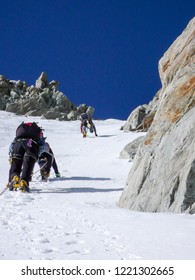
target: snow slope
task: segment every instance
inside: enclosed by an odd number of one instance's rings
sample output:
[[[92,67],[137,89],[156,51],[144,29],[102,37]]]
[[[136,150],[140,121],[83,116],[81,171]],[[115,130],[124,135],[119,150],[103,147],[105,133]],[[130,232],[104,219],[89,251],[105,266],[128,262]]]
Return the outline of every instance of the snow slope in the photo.
[[[0,196],[0,260],[93,260],[147,260],[151,259],[158,260],[182,259],[189,260],[195,259],[195,215],[162,213],[158,214],[133,212],[126,209],[117,208],[117,204],[123,188],[132,163],[127,160],[119,159],[119,153],[126,144],[140,135],[139,133],[125,133],[120,130],[123,121],[111,119],[103,121],[95,121],[99,137],[90,134],[85,140],[79,131],[80,121],[62,122],[55,120],[45,120],[35,117],[16,116],[6,112],[0,111],[0,126],[1,130],[0,147],[1,160],[0,167],[0,193],[6,185],[9,170],[8,153],[9,146],[14,136],[16,127],[23,121],[37,121],[45,130],[45,135],[53,150],[62,176],[60,179],[56,179],[52,170],[49,182],[40,182],[39,173],[34,174],[31,186],[32,193],[11,192],[7,190]],[[38,170],[37,164],[34,171]]]

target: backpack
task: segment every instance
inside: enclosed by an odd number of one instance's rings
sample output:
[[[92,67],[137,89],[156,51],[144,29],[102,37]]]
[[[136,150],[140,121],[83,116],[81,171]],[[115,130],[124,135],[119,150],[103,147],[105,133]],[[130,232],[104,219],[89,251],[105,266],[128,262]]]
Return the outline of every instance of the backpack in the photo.
[[[16,130],[16,139],[23,139],[21,138],[28,139],[33,139],[35,141],[39,141],[42,130],[35,122],[30,122],[26,123],[22,122],[18,127]]]
[[[80,120],[82,121],[83,120],[88,120],[89,119],[89,115],[86,113],[82,113],[80,116]]]

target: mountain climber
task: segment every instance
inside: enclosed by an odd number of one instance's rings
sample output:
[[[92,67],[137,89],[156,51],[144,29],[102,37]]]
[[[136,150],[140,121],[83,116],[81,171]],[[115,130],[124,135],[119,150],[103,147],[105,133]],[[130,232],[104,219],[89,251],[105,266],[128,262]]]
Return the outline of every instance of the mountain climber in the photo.
[[[83,113],[82,115],[81,113],[80,119],[81,121],[80,130],[83,135],[84,139],[85,137],[86,139],[87,133],[88,128],[91,133],[93,133],[94,132],[96,137],[97,135],[98,137],[96,130],[96,128],[91,118],[87,113]]]
[[[50,174],[51,167],[53,167],[56,177],[60,177],[60,175],[57,164],[55,159],[54,154],[48,142],[45,141],[46,138],[44,137],[43,136],[41,140],[43,141],[43,142],[41,146],[40,146],[38,158],[38,163],[40,168],[40,172],[42,179],[43,180],[47,180]]]
[[[36,161],[38,157],[39,145],[40,138],[42,134],[43,129],[36,124],[38,123],[33,122],[29,122],[25,123],[23,122],[16,128],[16,135],[14,141],[11,143],[9,153],[11,167],[10,165],[8,187],[10,191],[18,189],[23,192],[30,192],[29,184],[34,167]]]

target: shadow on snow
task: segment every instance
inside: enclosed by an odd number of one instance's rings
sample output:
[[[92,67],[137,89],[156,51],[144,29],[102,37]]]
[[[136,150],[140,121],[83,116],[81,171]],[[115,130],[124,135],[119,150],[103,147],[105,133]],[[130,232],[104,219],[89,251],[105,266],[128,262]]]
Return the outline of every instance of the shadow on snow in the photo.
[[[51,178],[50,177],[49,182],[57,181],[61,181],[76,180],[85,180],[94,181],[92,180],[97,181],[102,181],[111,180],[111,178],[101,177],[92,177],[78,176],[74,176],[72,177],[65,177],[55,178]]]
[[[49,188],[49,186],[47,190],[39,188],[35,188],[31,189],[31,192],[44,193],[77,193],[86,193],[84,192],[92,193],[103,192],[107,192],[122,191],[123,189],[124,188],[112,189],[102,189],[86,187],[70,188]]]
[[[98,137],[102,137],[105,138],[109,137],[118,136],[116,135],[98,135]]]
[[[32,192],[43,193],[83,193],[87,192],[91,193],[100,192],[106,192],[121,191],[124,189],[122,188],[115,188],[117,189],[111,188],[105,188],[107,189],[88,187],[55,187],[48,185],[48,187],[46,190],[45,187],[43,189],[39,188],[32,188],[31,190]],[[82,180],[89,180],[100,181],[111,180],[110,178],[92,177],[73,176],[73,177],[50,178],[48,181],[48,182],[61,181]]]

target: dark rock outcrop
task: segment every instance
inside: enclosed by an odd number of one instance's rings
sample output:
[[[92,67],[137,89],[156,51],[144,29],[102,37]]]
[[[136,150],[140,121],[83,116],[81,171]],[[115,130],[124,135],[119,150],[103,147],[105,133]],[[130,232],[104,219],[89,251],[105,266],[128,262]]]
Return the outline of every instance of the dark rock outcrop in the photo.
[[[77,106],[72,103],[65,94],[58,90],[59,83],[56,81],[51,81],[50,83],[46,74],[47,73],[42,72],[40,76],[36,81],[35,85],[28,86],[26,82],[19,81],[9,80],[2,75],[0,75],[0,110],[3,110],[17,114],[33,116],[40,116],[47,119],[72,120],[78,119],[81,113],[88,111],[92,116],[94,112],[93,108],[84,104]]]

